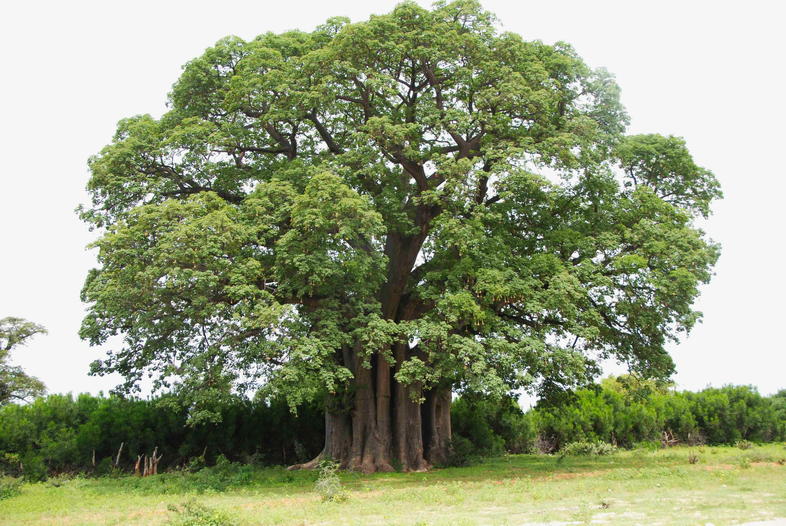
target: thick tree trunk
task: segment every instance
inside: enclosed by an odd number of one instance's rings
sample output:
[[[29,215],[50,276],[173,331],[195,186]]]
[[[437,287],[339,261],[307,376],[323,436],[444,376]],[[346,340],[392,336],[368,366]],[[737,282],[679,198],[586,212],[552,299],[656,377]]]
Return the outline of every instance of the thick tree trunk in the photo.
[[[359,363],[355,373],[351,411],[343,410],[330,403],[326,404],[325,423],[325,445],[322,452],[314,459],[306,463],[293,466],[289,469],[314,469],[322,459],[331,459],[340,463],[341,468],[364,472],[393,471],[396,462],[403,471],[423,471],[446,460],[450,441],[450,387],[425,393],[425,401],[421,405],[422,389],[419,384],[406,386],[393,380],[393,368],[380,356],[376,356],[370,369]],[[394,353],[398,365],[406,359],[409,350],[407,345],[398,345]]]
[[[424,456],[422,421],[419,400],[422,390],[418,384],[407,386],[396,382],[394,399],[395,409],[394,413],[395,417],[394,442],[395,455],[403,471],[423,471],[429,468]],[[407,357],[408,346],[404,344],[396,345],[395,356],[397,365],[401,364]]]
[[[435,389],[426,394],[425,401],[421,410],[424,429],[424,440],[426,444],[426,459],[432,465],[439,465],[444,464],[449,460],[451,443],[451,431],[450,408],[452,400],[452,389],[448,386]]]
[[[408,345],[403,343],[393,346],[394,365],[388,363],[382,353],[376,353],[364,366],[360,348],[344,348],[339,360],[354,373],[353,387],[354,397],[351,412],[342,420],[328,412],[325,427],[334,433],[326,432],[325,448],[315,460],[291,468],[314,468],[322,458],[330,458],[340,462],[342,468],[365,472],[392,471],[396,461],[403,471],[423,471],[429,468],[431,463],[443,463],[447,457],[450,440],[450,388],[428,394],[425,409],[421,407],[422,388],[420,384],[406,386],[394,380],[395,373],[413,352]],[[391,233],[386,241],[385,252],[388,258],[388,279],[379,293],[384,319],[400,321],[413,319],[417,314],[417,303],[409,300],[405,292],[420,249],[428,233],[428,225],[434,214],[433,209],[418,207],[416,222],[420,228],[416,235],[404,237],[397,233]],[[428,462],[425,452],[424,444],[428,446]]]
[[[341,463],[342,468],[347,469],[352,441],[351,419],[349,415],[343,412],[333,412],[328,403],[325,412],[325,444],[323,450],[315,458],[308,462],[291,466],[287,469],[293,470],[300,469],[313,469],[317,467],[322,460],[335,460]]]
[[[373,385],[374,378],[372,370],[359,363],[355,369],[355,406],[352,413],[352,444],[349,460],[347,465],[348,469],[357,470],[366,473],[381,471],[394,471],[390,459],[390,450],[388,437],[382,434],[378,424],[382,422],[389,422],[390,409],[389,405],[377,404],[376,395],[382,390],[380,385]],[[389,387],[389,378],[376,375],[376,380]],[[360,357],[355,358],[360,362]]]

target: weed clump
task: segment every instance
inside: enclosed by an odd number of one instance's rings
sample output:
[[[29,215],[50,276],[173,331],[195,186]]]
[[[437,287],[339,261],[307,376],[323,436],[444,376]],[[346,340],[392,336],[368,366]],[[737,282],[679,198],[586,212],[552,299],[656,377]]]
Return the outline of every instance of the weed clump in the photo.
[[[348,499],[348,495],[340,480],[338,474],[339,464],[331,460],[322,460],[318,467],[319,474],[315,486],[316,492],[320,495],[323,502],[342,502]]]
[[[226,514],[199,503],[195,500],[191,500],[180,506],[170,505],[167,509],[177,515],[167,522],[167,526],[232,526],[236,523],[230,519]]]
[[[699,461],[699,456],[697,452],[695,451],[690,451],[688,455],[688,460],[689,464],[697,464]]]
[[[740,449],[743,450],[747,450],[752,448],[753,447],[753,443],[747,440],[739,440],[735,442],[735,446]]]
[[[21,491],[22,480],[11,477],[3,476],[0,475],[0,500],[6,499],[18,495]]]
[[[614,454],[617,450],[617,447],[609,443],[601,442],[580,441],[570,443],[563,447],[561,451],[561,456],[601,456]]]
[[[662,442],[653,440],[648,441],[642,441],[634,443],[634,449],[642,450],[646,451],[650,451],[650,452],[659,450],[663,448]]]

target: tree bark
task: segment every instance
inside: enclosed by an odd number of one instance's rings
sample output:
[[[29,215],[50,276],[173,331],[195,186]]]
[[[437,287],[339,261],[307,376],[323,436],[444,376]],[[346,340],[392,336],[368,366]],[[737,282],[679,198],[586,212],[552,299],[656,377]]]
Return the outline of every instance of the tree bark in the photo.
[[[389,363],[383,353],[377,352],[364,363],[361,348],[345,349],[340,359],[354,373],[352,409],[342,419],[326,410],[326,429],[325,448],[314,460],[291,468],[315,468],[324,457],[339,461],[342,468],[365,472],[392,471],[396,461],[403,471],[425,471],[434,463],[444,463],[447,457],[450,440],[450,387],[439,392],[427,393],[426,406],[422,407],[422,387],[419,383],[404,385],[395,380],[395,373],[413,352],[408,344],[400,343],[393,346],[394,364]],[[421,228],[415,235],[406,236],[392,232],[386,241],[385,252],[388,259],[388,278],[379,295],[383,318],[398,321],[409,320],[416,316],[418,307],[406,294],[408,283],[419,252],[428,232],[428,226],[435,211],[428,207],[416,207],[416,224]],[[427,461],[424,445],[428,445],[429,456]]]
[[[422,403],[423,392],[420,384],[405,385],[393,380],[393,368],[380,354],[371,361],[371,368],[363,365],[358,358],[354,381],[351,411],[335,407],[335,403],[327,403],[325,413],[325,444],[321,453],[311,461],[289,467],[292,469],[315,469],[324,458],[339,462],[341,468],[367,473],[393,470],[396,462],[402,471],[425,471],[435,464],[444,464],[449,452],[450,436],[450,411],[451,391],[449,386],[427,392]],[[394,354],[397,366],[403,362],[411,351],[405,343],[395,346]]]
[[[291,466],[287,469],[293,470],[302,469],[313,469],[317,467],[322,460],[334,460],[340,462],[342,468],[347,469],[348,467],[349,454],[352,442],[351,421],[350,416],[343,412],[338,412],[331,408],[330,404],[326,404],[325,415],[325,444],[322,451],[312,460],[304,463]]]
[[[379,471],[394,471],[390,459],[390,451],[389,442],[380,431],[379,422],[389,421],[390,407],[378,402],[385,401],[380,397],[376,397],[380,390],[380,385],[374,386],[373,368],[368,368],[361,363],[361,357],[356,354],[355,381],[355,404],[352,414],[352,446],[347,468],[367,473]],[[383,380],[377,373],[376,381],[384,380],[383,385],[389,381],[386,376]]]
[[[427,393],[422,408],[422,415],[424,430],[424,438],[426,445],[426,459],[432,465],[439,465],[444,464],[449,460],[451,444],[451,431],[450,408],[452,400],[452,392],[450,386],[442,386]]]
[[[421,393],[421,387],[418,383],[408,386],[396,382],[395,395],[395,420],[394,441],[395,455],[403,471],[425,471],[430,467],[424,458],[422,421],[419,400]],[[407,359],[408,346],[404,344],[396,345],[395,355],[397,366]]]

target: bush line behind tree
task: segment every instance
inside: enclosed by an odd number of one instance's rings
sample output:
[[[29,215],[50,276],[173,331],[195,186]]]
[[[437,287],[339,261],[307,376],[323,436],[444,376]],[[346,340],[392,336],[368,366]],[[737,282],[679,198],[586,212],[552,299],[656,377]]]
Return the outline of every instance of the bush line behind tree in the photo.
[[[11,475],[23,475],[34,481],[62,471],[107,474],[116,471],[131,473],[136,455],[151,454],[155,447],[163,455],[161,468],[184,468],[194,470],[213,463],[221,456],[235,462],[276,465],[302,461],[320,451],[325,424],[320,403],[303,406],[295,415],[283,399],[268,404],[237,399],[221,409],[221,423],[205,422],[188,425],[189,411],[166,397],[153,400],[138,400],[84,395],[51,395],[27,405],[11,405],[0,409],[0,469]],[[549,404],[543,403],[524,413],[512,398],[493,399],[465,396],[454,401],[451,410],[454,431],[451,455],[446,462],[462,466],[477,457],[509,453],[554,452],[574,442],[605,442],[628,448],[644,442],[660,442],[666,431],[679,443],[735,444],[739,441],[761,442],[786,440],[786,390],[767,398],[748,386],[730,386],[694,392],[655,391],[643,394],[618,389],[612,381],[596,388],[579,390],[568,400]],[[125,445],[116,466],[116,456],[121,443]]]
[[[40,479],[52,473],[77,472],[104,474],[115,472],[132,472],[139,455],[152,455],[155,448],[161,456],[160,469],[187,467],[192,470],[213,463],[220,454],[233,461],[269,465],[276,465],[303,461],[319,452],[324,430],[324,419],[321,408],[314,404],[301,406],[296,415],[291,412],[288,404],[282,400],[266,403],[235,399],[214,410],[220,414],[221,422],[204,421],[189,425],[190,410],[167,396],[151,400],[130,399],[82,394],[75,397],[70,395],[49,395],[26,405],[11,405],[0,409],[0,468],[12,475],[23,474],[29,478]]]

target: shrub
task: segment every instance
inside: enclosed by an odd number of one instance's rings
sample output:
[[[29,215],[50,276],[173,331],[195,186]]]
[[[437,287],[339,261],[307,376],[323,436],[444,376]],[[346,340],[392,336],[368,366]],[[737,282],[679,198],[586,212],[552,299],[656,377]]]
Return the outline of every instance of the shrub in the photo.
[[[173,526],[233,526],[235,523],[224,513],[201,504],[194,500],[185,503],[181,506],[176,506],[172,505],[168,506],[169,510],[177,515],[168,521],[166,525]]]
[[[339,464],[331,460],[322,460],[318,467],[318,478],[315,484],[315,489],[320,496],[323,502],[342,502],[348,499],[348,495],[341,482],[338,474]]]
[[[195,479],[207,489],[240,484],[249,476],[238,463],[283,465],[314,457],[323,446],[324,430],[323,405],[317,402],[299,408],[295,417],[284,400],[262,401],[237,398],[218,409],[222,422],[189,422],[189,410],[168,395],[152,400],[84,395],[50,395],[23,406],[11,404],[0,408],[0,473],[33,481],[45,480],[48,475],[79,472],[103,475],[132,472],[136,458],[157,449],[163,460],[159,470],[182,468],[194,472],[208,471]],[[523,413],[514,397],[485,398],[468,394],[456,399],[451,408],[453,452],[445,464],[454,466],[467,465],[477,458],[505,453],[556,452],[573,442],[610,443],[618,446],[655,448],[666,431],[668,444],[732,444],[746,451],[756,442],[786,440],[786,389],[771,397],[763,397],[752,387],[729,386],[694,392],[673,392],[645,382],[644,390],[626,381],[605,381],[595,388],[576,390],[572,395],[542,400],[535,409]],[[209,466],[225,464],[216,471]]]
[[[616,446],[603,442],[599,442],[582,441],[580,442],[572,442],[563,447],[561,451],[562,456],[597,456],[610,455],[616,452]]]
[[[189,472],[194,473],[198,472],[206,467],[205,457],[202,455],[200,456],[191,458],[184,466],[184,469]]]
[[[36,455],[32,453],[29,453],[23,457],[21,462],[23,478],[30,482],[39,482],[47,480],[47,468],[41,456]]]
[[[18,495],[21,491],[22,480],[18,479],[4,476],[0,476],[0,500],[6,499]]]
[[[754,388],[747,386],[729,386],[705,389],[699,392],[674,392],[666,390],[652,390],[645,396],[638,392],[633,392],[613,382],[604,381],[603,386],[575,391],[572,396],[557,403],[541,402],[531,413],[537,424],[537,430],[550,446],[558,449],[572,441],[605,441],[628,448],[639,442],[657,440],[668,434],[668,445],[680,443],[694,446],[704,444],[734,444],[738,441],[777,441],[786,438],[786,390],[771,397],[763,397]]]
[[[4,475],[19,476],[22,474],[22,467],[20,455],[18,453],[0,452],[0,476]]]
[[[537,440],[535,444],[535,452],[543,454],[549,454],[553,453],[557,451],[559,446],[557,441],[558,440],[551,436],[547,436],[542,433],[538,435]]]
[[[649,451],[657,451],[663,447],[662,443],[657,441],[651,440],[643,441],[635,443],[634,446],[635,449],[641,449]]]
[[[493,416],[493,410],[486,406],[491,405],[486,401],[470,401],[464,398],[460,398],[453,403],[451,410],[452,437],[461,437],[466,440],[472,445],[472,453],[478,455],[485,455],[492,456],[504,453],[504,439],[494,432],[491,423]]]
[[[90,472],[98,475],[110,473],[120,450],[118,468],[125,473],[132,471],[137,457],[145,454],[150,455],[155,447],[164,458],[159,471],[189,463],[190,459],[201,458],[203,465],[212,465],[221,451],[232,461],[264,458],[267,464],[283,464],[317,454],[322,446],[324,425],[321,402],[299,406],[297,415],[293,414],[285,400],[253,401],[239,397],[219,408],[221,423],[207,421],[197,422],[189,421],[190,409],[178,403],[173,396],[167,395],[151,400],[85,395],[50,395],[23,406],[11,404],[0,408],[0,472],[16,476],[23,474],[19,464],[29,469],[30,459],[35,465],[40,460],[48,474],[67,472]],[[191,468],[200,468],[196,462]],[[266,438],[259,441],[260,433]]]
[[[735,442],[735,446],[740,449],[743,450],[747,450],[752,448],[753,447],[753,443],[747,440],[739,440]]]
[[[446,461],[446,466],[453,467],[461,467],[469,465],[476,457],[476,450],[475,446],[470,440],[458,435],[452,435],[451,444],[449,449],[450,453]]]

